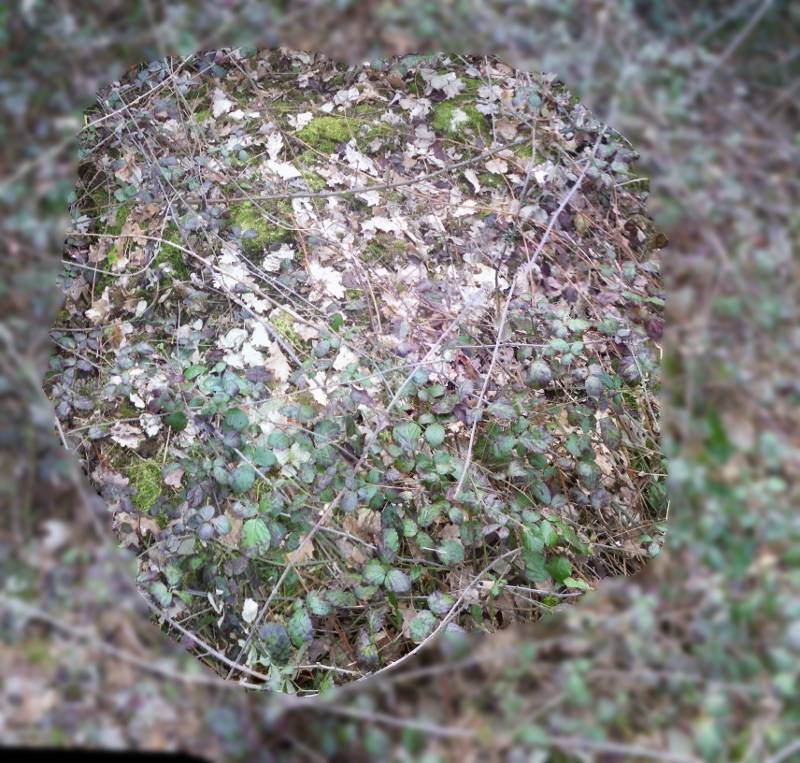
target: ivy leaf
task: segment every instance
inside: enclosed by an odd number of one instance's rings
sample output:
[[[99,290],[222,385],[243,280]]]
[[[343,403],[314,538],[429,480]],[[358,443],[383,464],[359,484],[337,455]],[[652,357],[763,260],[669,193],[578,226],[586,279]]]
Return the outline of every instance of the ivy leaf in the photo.
[[[448,566],[453,566],[461,563],[464,559],[465,554],[463,545],[457,540],[451,539],[446,541],[437,549],[437,553],[442,563]]]
[[[435,423],[427,427],[425,431],[425,440],[433,447],[437,447],[443,443],[446,435],[444,427],[441,424]]]
[[[415,643],[421,643],[432,634],[437,625],[437,619],[431,611],[427,610],[422,610],[416,614],[409,626],[409,630],[411,638]]]
[[[248,554],[256,554],[263,553],[269,550],[271,539],[269,529],[263,520],[259,518],[253,518],[246,521],[242,527],[240,542],[240,546],[243,551]]]

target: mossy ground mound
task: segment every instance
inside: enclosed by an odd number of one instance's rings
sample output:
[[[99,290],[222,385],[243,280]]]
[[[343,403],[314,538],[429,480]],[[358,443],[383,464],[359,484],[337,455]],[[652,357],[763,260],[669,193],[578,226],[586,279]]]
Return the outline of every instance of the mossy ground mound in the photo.
[[[573,599],[604,576],[634,572],[661,547],[665,514],[664,469],[659,447],[658,364],[663,305],[655,234],[633,165],[636,155],[623,138],[604,128],[550,77],[532,77],[491,59],[412,58],[347,69],[320,56],[271,51],[247,57],[229,51],[223,64],[196,59],[177,74],[151,69],[153,94],[120,111],[109,91],[100,99],[106,119],[83,133],[86,152],[63,276],[67,299],[47,387],[69,441],[110,506],[121,541],[138,552],[140,585],[167,630],[189,640],[219,672],[282,691],[314,692],[390,665],[439,633],[457,641],[464,630],[493,631]],[[149,126],[146,143],[139,137],[136,116]]]

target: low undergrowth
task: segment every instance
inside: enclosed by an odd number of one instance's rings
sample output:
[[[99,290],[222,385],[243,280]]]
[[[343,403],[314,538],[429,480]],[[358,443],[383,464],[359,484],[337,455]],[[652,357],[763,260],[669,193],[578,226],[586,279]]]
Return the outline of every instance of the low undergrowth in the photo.
[[[405,59],[345,70],[320,56],[272,52],[245,57],[231,51],[227,67],[188,66],[158,93],[86,132],[83,176],[112,189],[105,211],[86,187],[78,187],[63,283],[67,297],[47,390],[89,476],[110,505],[121,541],[139,554],[139,583],[165,629],[188,637],[217,671],[277,690],[311,693],[389,666],[437,634],[458,641],[469,630],[493,631],[574,599],[604,576],[633,573],[661,548],[666,507],[659,439],[659,365],[663,304],[657,256],[662,242],[645,213],[646,196],[633,169],[636,154],[622,137],[605,128],[551,79],[523,77],[498,60]],[[136,138],[135,115],[149,119],[148,149]]]

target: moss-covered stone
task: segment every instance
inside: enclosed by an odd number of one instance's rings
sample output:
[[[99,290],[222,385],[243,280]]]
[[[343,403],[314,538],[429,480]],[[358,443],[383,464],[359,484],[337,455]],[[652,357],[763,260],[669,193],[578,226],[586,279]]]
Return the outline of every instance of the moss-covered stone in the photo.
[[[161,469],[154,460],[142,460],[133,464],[128,471],[129,483],[133,491],[132,504],[140,511],[145,512],[150,510],[155,504],[162,493],[162,480]]]

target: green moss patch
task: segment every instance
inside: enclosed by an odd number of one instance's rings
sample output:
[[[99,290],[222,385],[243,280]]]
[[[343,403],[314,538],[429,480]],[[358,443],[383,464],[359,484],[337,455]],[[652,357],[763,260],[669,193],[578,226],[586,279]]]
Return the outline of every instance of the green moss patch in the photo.
[[[358,134],[358,128],[360,123],[356,120],[348,117],[330,116],[320,116],[315,118],[297,133],[297,137],[305,143],[324,153],[331,153],[335,151],[338,144],[345,143]]]
[[[231,205],[231,223],[239,228],[243,234],[254,231],[255,235],[251,234],[242,237],[242,244],[246,253],[253,254],[258,253],[273,243],[286,242],[294,239],[291,205],[287,202],[262,202],[258,206],[250,201]]]
[[[485,118],[468,99],[460,98],[460,99],[443,101],[434,108],[432,118],[432,125],[437,132],[450,136],[464,135],[470,129],[482,135],[487,129]],[[458,120],[459,110],[465,115],[466,119]]]
[[[154,264],[159,265],[168,265],[172,276],[180,280],[188,280],[191,271],[187,264],[186,259],[188,255],[176,246],[169,245],[174,244],[179,246],[183,246],[179,231],[177,227],[174,223],[170,223],[166,228],[162,236],[162,241],[159,252],[155,258]]]
[[[128,471],[129,483],[133,491],[132,502],[139,511],[147,512],[155,505],[162,493],[162,480],[161,469],[154,460],[142,460],[131,465]]]

